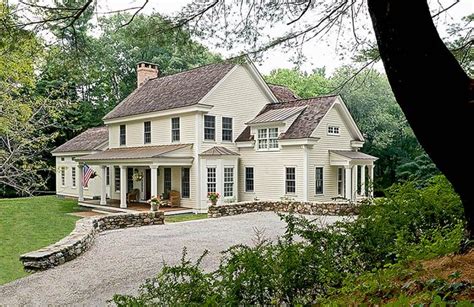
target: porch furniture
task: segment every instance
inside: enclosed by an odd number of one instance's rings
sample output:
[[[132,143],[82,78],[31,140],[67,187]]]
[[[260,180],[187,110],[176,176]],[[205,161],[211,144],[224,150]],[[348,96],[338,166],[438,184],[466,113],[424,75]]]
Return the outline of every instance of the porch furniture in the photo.
[[[133,201],[133,202],[137,202],[139,201],[139,197],[140,191],[139,189],[134,189],[127,193],[127,202],[130,203]]]
[[[171,207],[179,207],[180,205],[180,192],[173,190],[172,189],[169,193],[169,203]]]

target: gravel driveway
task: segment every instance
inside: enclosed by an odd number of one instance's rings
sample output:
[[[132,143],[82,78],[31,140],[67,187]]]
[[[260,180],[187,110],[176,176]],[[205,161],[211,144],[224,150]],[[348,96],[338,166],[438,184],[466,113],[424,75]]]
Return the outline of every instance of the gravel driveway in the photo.
[[[109,231],[99,235],[91,249],[77,259],[55,268],[46,271],[33,274],[0,287],[0,305],[43,305],[52,304],[104,305],[115,293],[130,294],[136,293],[139,285],[146,279],[155,276],[162,266],[163,260],[170,264],[176,264],[181,257],[183,247],[187,247],[189,257],[196,259],[206,249],[211,251],[202,264],[207,269],[217,268],[220,252],[237,243],[252,244],[256,228],[264,231],[265,237],[273,239],[283,234],[285,225],[276,214],[268,213],[254,213],[215,219],[209,219],[155,226]],[[326,223],[332,223],[340,217],[325,217],[321,219]]]

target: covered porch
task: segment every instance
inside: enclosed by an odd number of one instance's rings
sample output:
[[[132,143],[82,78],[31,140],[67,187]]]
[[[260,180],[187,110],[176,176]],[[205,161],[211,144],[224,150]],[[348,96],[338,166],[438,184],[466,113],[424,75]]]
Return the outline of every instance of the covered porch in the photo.
[[[100,198],[97,205],[106,206],[116,206],[122,209],[133,208],[145,210],[149,210],[149,205],[145,202],[155,195],[160,195],[170,199],[173,206],[182,206],[182,196],[189,197],[190,170],[193,163],[191,145],[163,145],[159,146],[152,146],[129,148],[114,148],[98,153],[82,157],[76,159],[79,163],[78,197],[80,202],[84,202],[83,192],[84,188],[83,179],[83,169],[85,164],[99,166]],[[175,195],[180,194],[172,199],[169,195]],[[185,207],[190,202],[184,202]]]
[[[334,150],[330,152],[330,165],[338,168],[337,174],[338,194],[343,197],[352,201],[360,200],[369,197],[373,197],[374,162],[379,158],[363,153],[354,151],[338,151]]]

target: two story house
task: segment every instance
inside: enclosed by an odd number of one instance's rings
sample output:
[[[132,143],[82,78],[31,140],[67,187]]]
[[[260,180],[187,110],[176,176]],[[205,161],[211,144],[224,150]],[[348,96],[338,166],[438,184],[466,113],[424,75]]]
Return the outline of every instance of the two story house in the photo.
[[[73,196],[81,201],[85,198],[97,198],[104,206],[108,199],[118,200],[122,209],[127,207],[127,191],[139,189],[139,199],[144,202],[152,196],[177,190],[181,197],[181,206],[191,208],[198,212],[208,210],[207,192],[220,192],[219,203],[255,200],[278,200],[283,197],[304,201],[330,201],[337,196],[353,200],[370,194],[375,157],[360,152],[364,138],[341,98],[335,95],[301,99],[285,87],[266,83],[252,62],[248,60],[244,63],[222,62],[167,76],[160,76],[158,65],[142,62],[137,65],[137,89],[103,118],[105,126],[89,129],[54,150],[52,154],[56,157],[57,173],[56,187],[58,195]],[[97,174],[85,188],[83,184],[84,167],[91,167]]]

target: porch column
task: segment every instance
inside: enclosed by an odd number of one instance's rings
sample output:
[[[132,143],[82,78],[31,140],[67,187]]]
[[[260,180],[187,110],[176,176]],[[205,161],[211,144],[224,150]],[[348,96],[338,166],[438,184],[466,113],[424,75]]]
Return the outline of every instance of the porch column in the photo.
[[[156,196],[158,193],[157,185],[158,181],[157,174],[158,165],[150,165],[151,173],[151,180],[150,184],[151,188],[151,197]]]
[[[372,197],[374,196],[373,180],[374,178],[374,165],[368,165],[368,170],[369,188],[369,196]]]
[[[101,176],[102,174],[101,183],[101,188],[100,201],[100,205],[106,205],[106,167],[105,165],[101,165]]]
[[[127,191],[127,167],[122,165],[120,165],[120,208],[127,208],[127,201],[126,197]]]
[[[345,166],[345,198],[350,200],[352,199],[351,194],[352,196],[352,181],[351,183],[352,176],[351,167],[349,166]]]
[[[84,201],[83,190],[83,164],[79,163],[78,166],[78,173],[79,177],[78,184],[78,201]]]
[[[352,189],[351,200],[354,200],[354,202],[357,198],[358,184],[357,176],[358,178],[358,165],[354,165],[352,168]]]
[[[365,171],[366,167],[367,166],[363,165],[361,167],[361,174],[360,191],[360,195],[362,196],[366,196],[365,178]]]

